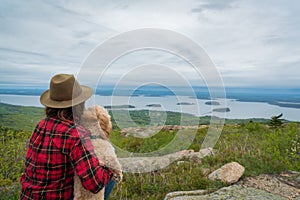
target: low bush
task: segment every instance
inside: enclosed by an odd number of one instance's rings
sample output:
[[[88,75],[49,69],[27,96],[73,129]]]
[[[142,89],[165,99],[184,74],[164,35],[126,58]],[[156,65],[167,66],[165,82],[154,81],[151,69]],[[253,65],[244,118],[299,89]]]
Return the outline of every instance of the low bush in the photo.
[[[254,122],[250,122],[239,125],[225,125],[219,139],[214,148],[215,152],[215,156],[208,156],[201,160],[201,163],[187,160],[180,162],[174,162],[166,168],[152,172],[135,174],[133,173],[125,173],[123,182],[117,185],[112,194],[111,199],[162,199],[169,192],[180,190],[196,190],[200,189],[215,190],[225,185],[224,184],[208,180],[202,171],[212,171],[229,162],[236,161],[243,165],[246,170],[243,177],[252,176],[264,173],[278,173],[284,170],[289,170],[300,171],[300,123],[285,123],[280,127],[272,128],[265,124]],[[23,158],[24,159],[28,141],[31,134],[30,131],[17,130],[0,126],[0,147],[1,151],[0,164],[0,199],[18,199],[20,185],[18,184],[19,178],[24,168]],[[159,149],[165,146],[177,136],[178,132],[174,131],[161,131],[157,134],[151,137],[145,139],[122,135],[119,129],[114,129],[111,135],[111,140],[116,146],[129,152],[136,152],[140,153],[149,152]],[[202,142],[205,139],[207,128],[200,128],[197,132],[189,148],[199,152]]]

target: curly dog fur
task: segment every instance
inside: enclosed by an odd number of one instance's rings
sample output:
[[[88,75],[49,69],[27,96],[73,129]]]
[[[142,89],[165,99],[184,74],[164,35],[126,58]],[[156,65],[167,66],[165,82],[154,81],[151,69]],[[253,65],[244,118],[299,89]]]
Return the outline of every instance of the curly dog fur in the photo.
[[[92,143],[94,147],[95,154],[96,154],[99,160],[100,164],[108,167],[112,169],[114,173],[113,179],[119,183],[122,179],[122,171],[121,166],[116,156],[114,148],[109,141],[109,133],[112,127],[110,116],[106,109],[100,106],[95,106],[86,110],[81,117],[81,124],[91,132],[92,136]],[[104,200],[104,188],[100,192],[96,194],[92,193],[85,189],[84,189],[78,176],[74,176],[74,200]]]

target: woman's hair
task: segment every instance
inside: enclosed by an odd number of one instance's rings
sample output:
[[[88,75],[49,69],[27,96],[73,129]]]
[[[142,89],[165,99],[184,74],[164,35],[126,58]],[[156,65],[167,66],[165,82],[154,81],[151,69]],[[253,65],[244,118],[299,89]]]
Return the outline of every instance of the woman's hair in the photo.
[[[73,120],[78,122],[80,119],[80,118],[84,111],[85,107],[85,102],[81,103],[72,107],[64,108],[55,108],[47,107],[45,108],[45,112],[47,117],[56,117],[62,121]]]

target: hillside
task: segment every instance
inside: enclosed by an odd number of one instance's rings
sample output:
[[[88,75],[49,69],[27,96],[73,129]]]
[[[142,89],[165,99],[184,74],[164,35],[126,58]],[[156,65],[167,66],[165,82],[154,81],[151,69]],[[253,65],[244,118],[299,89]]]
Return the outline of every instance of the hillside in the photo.
[[[19,130],[33,130],[37,122],[43,117],[44,117],[44,112],[42,108],[34,107],[17,106],[8,104],[0,103],[0,125],[6,127]]]
[[[0,103],[0,125],[6,127],[19,130],[27,130],[32,131],[36,125],[39,120],[44,117],[44,112],[43,108],[37,107],[17,106],[8,104]],[[181,118],[185,120],[182,123],[190,125],[209,124],[211,117],[207,116],[201,117],[197,117],[190,114],[181,114],[181,113],[166,111],[166,120],[165,125],[180,125],[181,121],[180,122]],[[131,118],[137,125],[142,126],[149,125],[150,121],[149,110],[132,110],[129,112]],[[250,121],[254,122],[267,123],[269,119],[250,118],[252,119],[226,119],[225,124],[240,124],[247,123]],[[115,110],[114,113],[118,115],[121,120],[118,121],[121,125],[122,128],[132,126],[126,115],[127,111],[123,110]],[[109,111],[112,117],[113,128],[118,130],[119,126],[115,121],[113,117],[112,111]],[[151,111],[152,114],[165,114],[164,112],[160,111]]]
[[[212,171],[229,162],[234,161],[238,162],[246,168],[245,172],[242,179],[262,174],[278,174],[283,171],[287,170],[300,171],[300,123],[284,123],[281,127],[271,128],[265,124],[253,121],[245,120],[227,121],[217,143],[214,148],[215,152],[215,156],[208,156],[200,160],[184,159],[178,162],[175,162],[165,168],[148,173],[125,173],[123,182],[117,185],[113,191],[110,199],[163,199],[166,194],[173,191],[184,190],[205,190],[214,191],[226,185],[225,184],[207,179],[207,173]],[[2,155],[0,162],[0,186],[6,186],[0,188],[0,199],[18,199],[18,189],[19,191],[18,179],[23,169],[23,163],[22,159],[25,155],[26,145],[31,134],[31,131],[40,117],[43,116],[43,109],[38,108],[13,106],[1,104],[0,147]],[[157,150],[166,145],[177,135],[177,130],[171,130],[167,129],[161,130],[156,134],[148,138],[138,138],[128,135],[124,135],[114,121],[114,129],[111,133],[111,142],[119,148],[132,152],[149,152]],[[198,128],[197,133],[189,148],[198,152],[205,137],[207,130],[207,126],[202,126]],[[135,111],[130,113],[135,122],[144,126],[149,122],[149,115],[147,118],[147,111]],[[168,113],[167,124],[178,124],[178,113]],[[191,116],[191,123],[197,122],[194,116]]]

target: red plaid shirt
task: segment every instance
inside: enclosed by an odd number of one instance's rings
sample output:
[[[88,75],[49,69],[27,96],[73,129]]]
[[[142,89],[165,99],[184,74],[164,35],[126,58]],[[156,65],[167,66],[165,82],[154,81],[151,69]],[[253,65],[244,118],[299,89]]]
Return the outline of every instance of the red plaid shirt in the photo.
[[[93,151],[93,147],[89,138],[90,132],[83,127],[75,124],[71,121],[64,121],[54,118],[46,118],[39,122],[31,138],[25,160],[25,173],[21,176],[20,180],[22,188],[20,199],[40,199],[73,199],[74,172],[78,176],[79,176],[84,187],[88,190],[95,193],[99,192],[104,187],[111,177],[112,173],[110,169],[100,166],[99,162]]]

